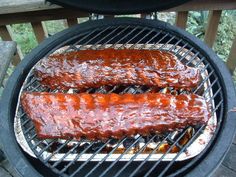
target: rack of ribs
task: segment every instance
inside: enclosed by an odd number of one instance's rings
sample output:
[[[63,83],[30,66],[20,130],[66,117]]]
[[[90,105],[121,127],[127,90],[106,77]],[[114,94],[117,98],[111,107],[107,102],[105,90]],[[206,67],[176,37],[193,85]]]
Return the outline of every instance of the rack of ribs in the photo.
[[[42,139],[52,138],[71,139],[71,138],[79,140],[81,138],[86,138],[90,140],[104,140],[110,138],[120,139],[126,136],[131,137],[137,134],[144,135],[148,135],[151,133],[160,133],[182,129],[188,126],[192,126],[202,124],[206,124],[210,117],[210,113],[208,105],[203,97],[193,94],[172,96],[174,95],[159,93],[133,94],[125,94],[121,95],[112,93],[110,94],[99,94],[101,93],[89,94],[85,93],[75,94],[36,92],[24,92],[21,97],[22,106],[29,118],[33,120],[38,137]]]
[[[196,87],[199,83],[201,79],[199,69],[186,66],[180,62],[176,56],[170,52],[157,50],[119,49],[121,50],[111,49],[95,50],[87,50],[71,51],[66,53],[49,55],[48,57],[42,59],[35,67],[35,74],[41,84],[52,89],[60,89],[67,90],[71,88],[75,89],[96,88],[106,85],[112,86],[119,85],[142,85],[164,87],[169,87],[189,89]]]

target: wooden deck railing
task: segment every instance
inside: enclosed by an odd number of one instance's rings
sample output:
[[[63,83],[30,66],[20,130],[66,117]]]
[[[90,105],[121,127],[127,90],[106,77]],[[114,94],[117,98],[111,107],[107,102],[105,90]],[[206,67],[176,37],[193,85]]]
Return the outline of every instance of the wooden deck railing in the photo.
[[[67,21],[68,27],[78,23],[77,18],[88,17],[89,13],[76,10],[66,9],[56,5],[45,4],[43,0],[1,0],[0,5],[0,35],[3,40],[14,40],[12,31],[11,26],[13,24],[30,22],[38,42],[40,42],[49,35],[44,25],[43,21],[64,19]],[[184,29],[186,28],[188,16],[189,11],[198,11],[205,10],[210,11],[207,24],[204,41],[208,44],[209,47],[212,47],[215,41],[217,35],[217,31],[219,23],[221,16],[222,10],[231,10],[236,9],[236,0],[192,0],[192,1],[177,7],[170,9],[165,12],[175,11],[177,13],[176,18],[176,25]],[[232,47],[227,62],[227,64],[231,72],[235,71],[236,63],[236,39],[234,39]],[[16,58],[13,60],[13,64],[17,64],[23,57],[21,50],[18,45]],[[107,19],[113,16],[105,16]],[[140,17],[146,16],[141,14]]]

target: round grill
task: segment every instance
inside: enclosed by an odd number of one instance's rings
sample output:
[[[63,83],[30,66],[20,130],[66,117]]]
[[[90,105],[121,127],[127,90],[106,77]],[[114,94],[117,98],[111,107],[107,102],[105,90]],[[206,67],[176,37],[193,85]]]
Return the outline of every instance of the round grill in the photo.
[[[74,176],[82,173],[85,176],[93,176],[94,174],[102,176],[111,175],[118,176],[122,176],[129,167],[135,165],[131,162],[139,160],[137,155],[145,154],[141,162],[136,165],[130,176],[134,176],[145,168],[146,176],[153,173],[161,165],[162,171],[158,170],[160,176],[168,173],[168,171],[181,154],[186,152],[188,146],[199,136],[203,133],[205,126],[188,128],[184,130],[170,133],[152,135],[145,137],[137,136],[133,138],[125,138],[118,141],[111,139],[105,142],[98,141],[96,142],[90,142],[86,140],[77,141],[69,140],[39,140],[35,132],[33,124],[20,107],[18,114],[21,122],[23,133],[31,149],[35,155],[39,159],[56,173],[65,176]],[[212,113],[213,116],[217,112],[218,122],[221,119],[223,100],[221,87],[218,78],[213,69],[201,53],[186,41],[174,35],[163,30],[138,26],[124,25],[122,26],[111,26],[90,31],[76,36],[67,42],[68,47],[63,52],[71,50],[81,50],[89,48],[95,50],[109,47],[121,49],[126,48],[161,50],[166,50],[172,52],[179,57],[180,60],[187,65],[195,67],[201,67],[201,73],[209,73],[198,87],[191,92],[203,95],[211,105],[216,104]],[[186,90],[178,92],[171,88],[159,89],[142,86],[131,86],[127,87],[119,86],[113,87],[102,87],[98,89],[89,89],[85,91],[89,93],[131,93],[135,94],[142,93],[146,93],[151,91],[160,92],[169,92],[173,94],[187,94]],[[58,92],[61,90],[50,90],[43,88],[31,72],[23,86],[23,91],[41,91]],[[113,167],[126,157],[129,154],[134,155],[128,159],[120,169],[113,174],[114,170]],[[146,169],[146,164],[155,153],[160,156],[153,162]],[[83,162],[78,162],[85,153],[89,157]],[[91,165],[92,161],[100,161],[95,165]],[[165,165],[161,164],[163,160],[169,161]],[[95,157],[97,154],[101,154],[101,158]],[[213,91],[213,94],[209,95],[209,91]],[[110,157],[115,154],[114,160]],[[72,91],[78,93],[78,89]],[[56,160],[52,161],[56,155]],[[99,170],[102,167],[104,171]],[[202,87],[208,85],[204,88]]]
[[[37,91],[60,92],[60,90],[50,90],[41,86],[34,76],[33,71],[34,67],[40,59],[55,52],[66,52],[72,50],[83,50],[88,48],[96,50],[110,47],[119,49],[126,48],[157,50],[157,49],[169,51],[175,54],[181,62],[189,66],[201,68],[202,81],[196,89],[189,91],[182,90],[177,91],[172,88],[153,88],[135,85],[129,86],[102,87],[97,89],[87,89],[86,92],[91,93],[131,93],[135,94],[151,92],[161,92],[175,94],[184,94],[195,93],[204,96],[211,108],[212,117],[207,126],[201,126],[189,127],[183,130],[162,134],[155,134],[145,137],[137,135],[133,138],[127,137],[120,140],[110,139],[104,142],[98,141],[90,141],[83,139],[80,141],[55,139],[51,140],[42,140],[38,139],[31,121],[24,112],[19,101],[16,106],[16,112],[14,120],[14,128],[17,139],[24,151],[38,159],[56,176],[149,176],[182,175],[188,169],[197,163],[210,148],[214,143],[215,138],[221,127],[225,113],[226,100],[225,99],[222,81],[215,69],[214,63],[208,57],[204,50],[183,36],[174,27],[174,30],[164,23],[159,24],[154,27],[145,23],[141,24],[134,22],[130,23],[125,19],[118,23],[111,22],[102,24],[90,22],[81,30],[77,31],[78,27],[71,28],[70,33],[62,33],[54,36],[54,40],[49,48],[46,43],[45,47],[36,55],[29,56],[32,60],[28,61],[28,65],[24,71],[25,77],[22,79],[23,83],[19,90],[18,101],[22,91]],[[79,93],[79,90],[68,90],[67,92]],[[196,149],[195,154],[190,151],[191,148]],[[71,38],[66,37],[69,34]]]

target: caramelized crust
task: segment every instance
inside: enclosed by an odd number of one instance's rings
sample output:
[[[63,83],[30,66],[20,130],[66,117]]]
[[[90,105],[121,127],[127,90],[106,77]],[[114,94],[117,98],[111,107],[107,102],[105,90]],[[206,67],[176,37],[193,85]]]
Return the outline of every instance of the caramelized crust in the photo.
[[[78,89],[87,88],[96,88],[105,85],[109,85],[113,86],[118,85],[141,85],[165,87],[170,87],[190,89],[196,87],[200,81],[200,73],[198,69],[189,67],[184,65],[178,60],[176,56],[169,52],[154,50],[146,50],[124,49],[119,50],[113,49],[106,49],[102,50],[86,50],[74,51],[63,54],[55,54],[41,60],[39,64],[36,66],[35,71],[36,75],[42,84],[52,89],[62,89],[66,90],[72,88]]]
[[[21,101],[23,108],[29,117],[33,120],[38,137],[43,139],[52,138],[58,138],[67,139],[71,138],[78,139],[82,137],[92,140],[103,140],[111,137],[114,138],[119,139],[125,136],[133,136],[137,134],[144,135],[157,132],[162,133],[167,131],[171,131],[184,128],[188,126],[199,124],[206,124],[210,116],[209,110],[206,102],[204,98],[195,94],[174,96],[172,95],[159,93],[137,94],[125,94],[121,95],[117,94],[89,94],[85,93],[77,94],[72,94],[36,92],[32,93],[24,92],[21,97]]]

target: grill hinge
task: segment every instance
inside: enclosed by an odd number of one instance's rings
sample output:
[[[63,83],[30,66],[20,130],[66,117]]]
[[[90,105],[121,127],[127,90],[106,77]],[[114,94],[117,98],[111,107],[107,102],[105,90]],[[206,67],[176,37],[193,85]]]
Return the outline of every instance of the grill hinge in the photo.
[[[152,12],[148,14],[144,14],[143,13],[142,18],[148,19],[157,20],[158,19],[157,12]]]
[[[156,20],[158,19],[157,12],[151,12],[153,13],[146,14],[142,14],[142,18]],[[89,15],[89,20],[97,20],[102,19],[106,16],[100,14],[92,13],[90,14]]]
[[[96,14],[95,13],[91,13],[90,15],[89,13],[89,20],[97,20],[105,18],[104,17],[104,15]]]

